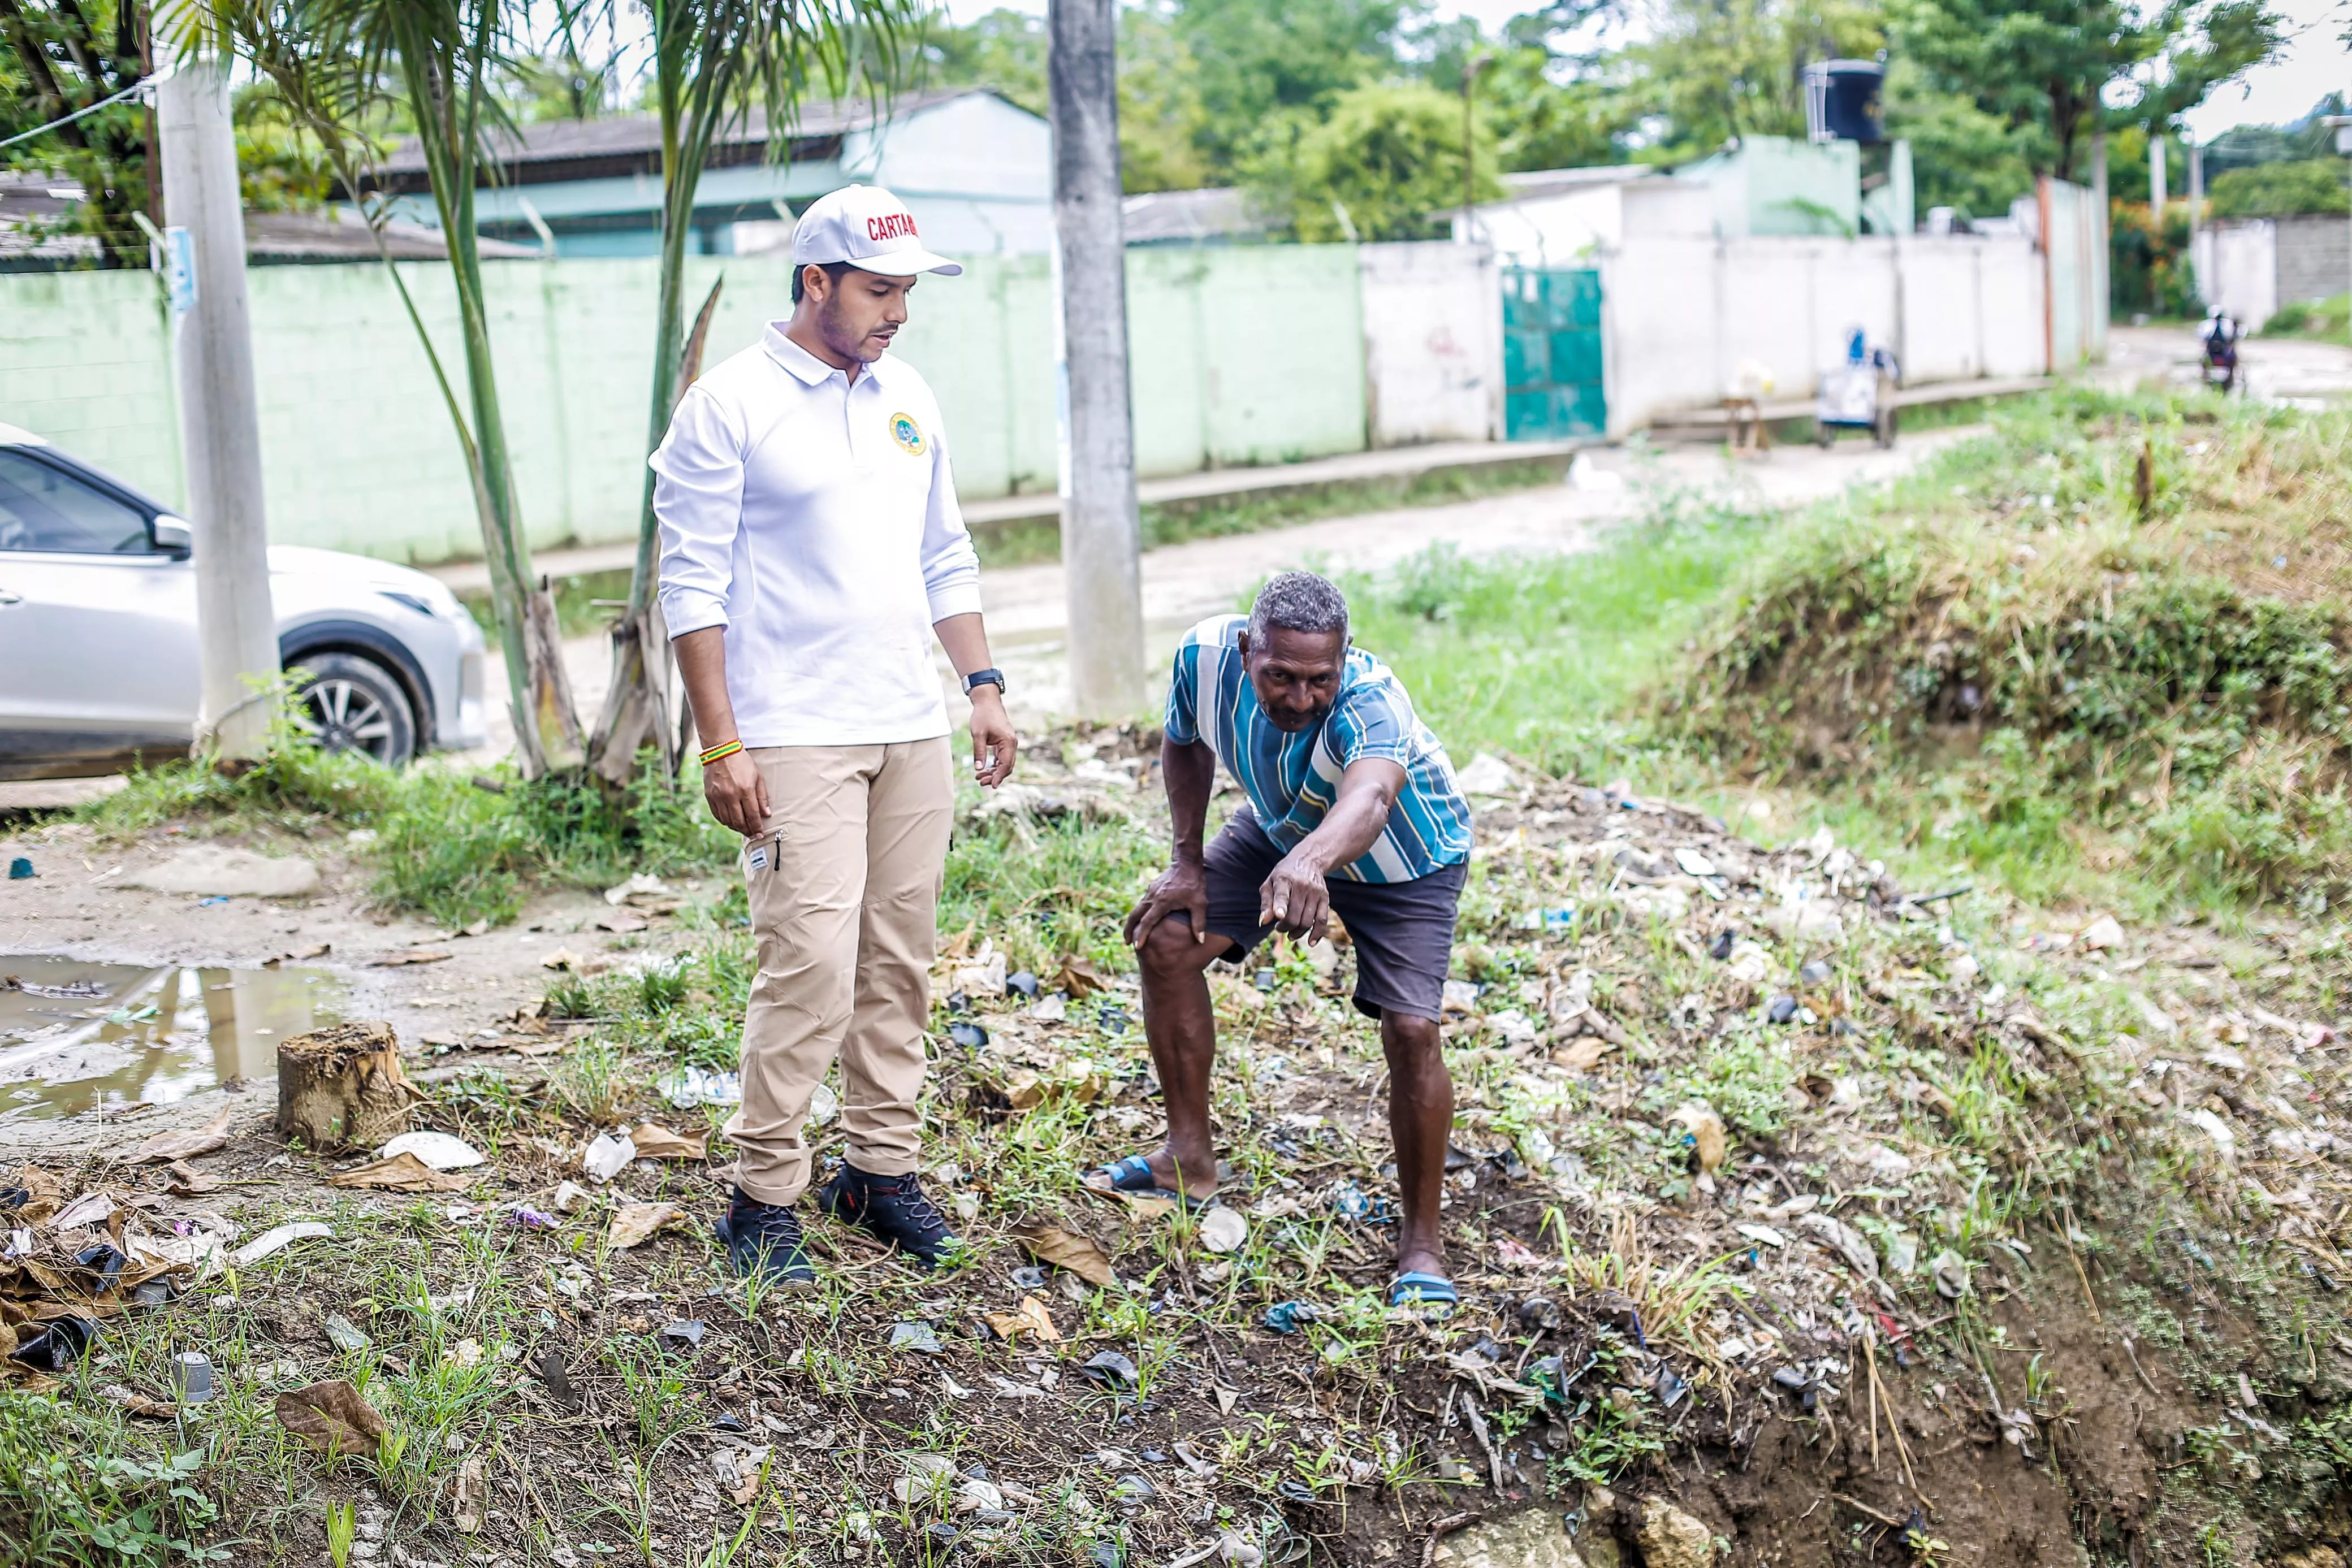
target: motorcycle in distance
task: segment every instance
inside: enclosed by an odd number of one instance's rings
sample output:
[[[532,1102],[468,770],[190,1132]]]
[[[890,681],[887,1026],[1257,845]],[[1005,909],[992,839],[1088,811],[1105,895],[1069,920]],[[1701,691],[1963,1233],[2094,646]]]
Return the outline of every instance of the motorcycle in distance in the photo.
[[[2204,384],[2217,388],[2225,397],[2239,390],[2239,365],[2238,344],[2243,329],[2234,319],[2218,310],[2200,324],[2199,334],[2201,346],[2200,370]]]

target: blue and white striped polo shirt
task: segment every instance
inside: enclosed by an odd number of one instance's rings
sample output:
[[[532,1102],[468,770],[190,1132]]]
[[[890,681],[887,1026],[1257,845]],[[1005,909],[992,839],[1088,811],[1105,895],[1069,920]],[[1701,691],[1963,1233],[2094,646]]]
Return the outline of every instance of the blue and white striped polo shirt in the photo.
[[[1322,725],[1288,734],[1266,718],[1244,670],[1238,642],[1247,618],[1234,614],[1205,620],[1188,632],[1176,654],[1165,724],[1167,737],[1182,745],[1207,742],[1249,798],[1261,829],[1286,853],[1319,826],[1336,800],[1342,773],[1349,765],[1366,758],[1392,760],[1406,768],[1407,778],[1381,835],[1365,854],[1330,874],[1360,883],[1389,883],[1413,880],[1468,860],[1472,843],[1469,810],[1441,741],[1416,717],[1409,696],[1391,671],[1375,656],[1352,645],[1346,653],[1339,692]]]

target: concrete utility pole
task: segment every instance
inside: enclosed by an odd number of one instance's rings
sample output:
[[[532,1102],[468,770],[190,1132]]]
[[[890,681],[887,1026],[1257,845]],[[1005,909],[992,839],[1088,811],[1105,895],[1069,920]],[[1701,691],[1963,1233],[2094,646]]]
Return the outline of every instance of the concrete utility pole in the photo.
[[[279,664],[268,567],[239,186],[226,62],[210,56],[186,62],[157,89],[167,247],[191,264],[173,292],[173,332],[189,521],[193,529],[202,682],[198,744],[210,740],[222,760],[257,758],[266,743],[272,708],[263,688],[278,674]]]
[[[2149,197],[2152,233],[2160,237],[2167,198],[2166,166],[2164,143],[2160,135],[2151,134],[2148,143],[2149,176]]]
[[[2187,163],[2187,196],[2189,210],[2189,244],[2193,279],[2201,228],[2204,188],[2201,148],[2187,141],[2184,135],[2184,148]]]
[[[1117,0],[1049,0],[1049,105],[1054,143],[1065,440],[1061,531],[1068,622],[1067,657],[1074,706],[1084,717],[1129,718],[1145,702],[1139,513],[1135,485],[1116,89]]]

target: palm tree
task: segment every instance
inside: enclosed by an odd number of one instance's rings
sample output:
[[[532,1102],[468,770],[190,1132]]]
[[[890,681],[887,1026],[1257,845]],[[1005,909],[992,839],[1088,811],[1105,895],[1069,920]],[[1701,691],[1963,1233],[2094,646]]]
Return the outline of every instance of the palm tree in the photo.
[[[390,269],[437,377],[468,466],[492,585],[497,633],[505,660],[520,760],[528,779],[579,767],[583,753],[551,597],[535,588],[498,392],[477,239],[475,189],[489,139],[505,125],[498,86],[509,71],[528,19],[528,0],[194,0],[171,15],[172,41],[184,51],[234,48],[272,80],[284,102],[323,142],[345,186],[357,194],[360,172],[377,154],[370,133],[401,113],[413,120],[438,213],[458,308],[467,391],[462,405],[397,271]],[[373,222],[390,216],[381,203]]]
[[[664,203],[647,452],[662,441],[677,402],[695,375],[717,288],[705,302],[690,340],[685,325],[685,265],[699,179],[718,134],[756,111],[763,114],[772,157],[788,145],[788,130],[813,89],[833,99],[861,91],[878,106],[898,85],[929,0],[639,0],[651,23],[652,96],[660,119]],[[650,469],[642,496],[640,537],[627,611],[614,631],[614,677],[590,747],[590,764],[615,785],[633,775],[638,747],[654,737],[673,775],[683,755],[683,731],[669,710],[667,646],[654,620],[656,528]]]

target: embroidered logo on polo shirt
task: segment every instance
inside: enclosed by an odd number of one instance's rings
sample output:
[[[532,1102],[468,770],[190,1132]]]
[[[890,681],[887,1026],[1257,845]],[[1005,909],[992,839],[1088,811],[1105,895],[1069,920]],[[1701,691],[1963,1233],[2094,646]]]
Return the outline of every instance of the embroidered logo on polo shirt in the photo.
[[[925,450],[925,438],[916,420],[910,414],[900,413],[893,415],[890,421],[890,431],[892,437],[902,449],[910,455],[920,455]]]

